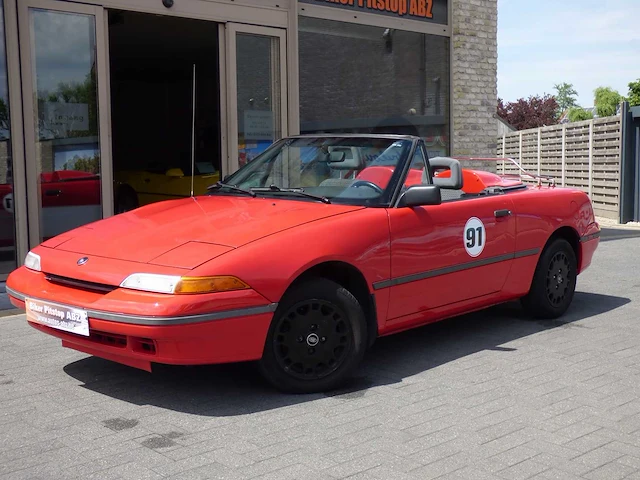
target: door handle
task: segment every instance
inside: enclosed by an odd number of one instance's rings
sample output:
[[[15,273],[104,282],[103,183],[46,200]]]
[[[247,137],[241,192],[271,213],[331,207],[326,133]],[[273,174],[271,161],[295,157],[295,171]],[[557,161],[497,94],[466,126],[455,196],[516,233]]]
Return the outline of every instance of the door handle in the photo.
[[[45,193],[46,196],[58,196],[63,192],[60,190],[46,190]]]
[[[507,209],[503,209],[501,210],[496,210],[494,213],[495,217],[498,218],[506,217],[511,215],[511,211]]]

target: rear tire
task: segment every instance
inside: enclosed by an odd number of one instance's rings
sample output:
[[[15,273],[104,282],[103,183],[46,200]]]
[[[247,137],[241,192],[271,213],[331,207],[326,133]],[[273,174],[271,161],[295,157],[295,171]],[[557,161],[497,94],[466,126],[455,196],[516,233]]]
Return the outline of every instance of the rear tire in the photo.
[[[267,336],[263,356],[260,362],[260,370],[265,379],[278,389],[290,393],[311,393],[332,390],[348,379],[363,357],[366,347],[366,324],[364,312],[358,301],[347,289],[332,281],[322,278],[315,278],[304,282],[285,294],[276,311]]]
[[[577,275],[577,262],[575,253],[569,242],[561,238],[557,238],[549,243],[540,256],[534,275],[530,291],[526,296],[522,298],[522,303],[527,312],[538,318],[549,319],[557,318],[564,314],[571,304],[575,292]]]
[[[132,188],[128,186],[123,186],[118,190],[117,194],[117,198],[115,212],[117,214],[124,213],[138,208],[138,200],[136,192]]]

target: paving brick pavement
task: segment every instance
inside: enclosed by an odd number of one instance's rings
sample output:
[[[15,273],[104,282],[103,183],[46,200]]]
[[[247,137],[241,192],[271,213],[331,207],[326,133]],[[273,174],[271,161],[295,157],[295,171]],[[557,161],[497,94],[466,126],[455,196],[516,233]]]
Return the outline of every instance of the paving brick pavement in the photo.
[[[8,479],[330,479],[376,479],[505,480],[640,479],[640,257],[640,231],[618,230],[604,236],[594,264],[579,280],[578,291],[569,314],[557,321],[534,321],[526,318],[517,305],[508,305],[379,340],[347,389],[327,394],[293,396],[276,393],[263,383],[252,364],[190,368],[160,367],[152,375],[59,347],[59,341],[28,327],[22,315],[0,318],[0,479]]]

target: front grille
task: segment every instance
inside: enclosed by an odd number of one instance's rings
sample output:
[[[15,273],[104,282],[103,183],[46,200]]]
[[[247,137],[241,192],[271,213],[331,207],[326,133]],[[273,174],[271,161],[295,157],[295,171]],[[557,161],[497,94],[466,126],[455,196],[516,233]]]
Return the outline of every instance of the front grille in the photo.
[[[108,293],[116,289],[116,286],[80,280],[47,273],[45,276],[46,280],[52,283],[77,289],[100,293]]]

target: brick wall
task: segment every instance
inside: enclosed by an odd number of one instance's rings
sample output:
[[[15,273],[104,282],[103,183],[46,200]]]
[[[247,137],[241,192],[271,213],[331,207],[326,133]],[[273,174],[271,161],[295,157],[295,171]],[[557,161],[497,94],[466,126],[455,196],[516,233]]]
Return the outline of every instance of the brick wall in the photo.
[[[398,30],[388,32],[392,36],[386,41],[385,28],[300,17],[299,49],[300,53],[300,109],[301,127],[303,131],[336,131],[402,133],[418,134],[425,137],[448,136],[449,104],[449,43],[448,38]],[[395,123],[389,124],[391,118]]]
[[[497,0],[452,0],[453,52],[452,66],[453,88],[453,155],[495,156],[497,147],[495,114],[497,106]]]

